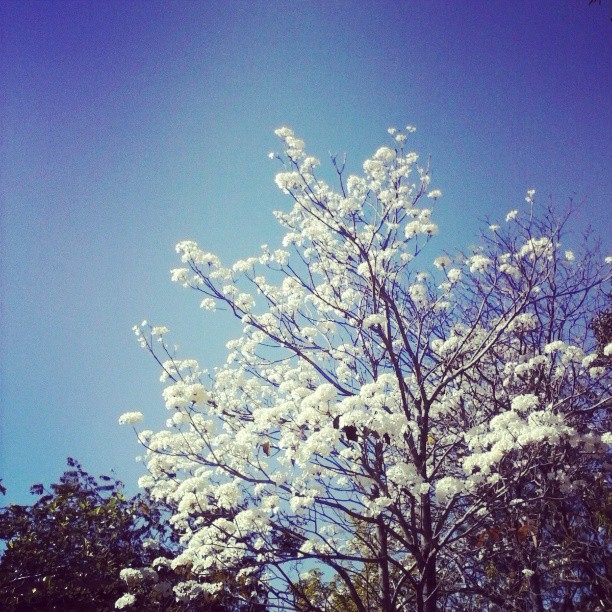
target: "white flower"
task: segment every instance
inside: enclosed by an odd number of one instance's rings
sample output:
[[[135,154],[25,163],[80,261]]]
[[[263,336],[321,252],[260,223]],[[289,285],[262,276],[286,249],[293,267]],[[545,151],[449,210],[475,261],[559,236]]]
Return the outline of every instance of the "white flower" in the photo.
[[[383,162],[388,163],[394,160],[396,156],[396,152],[388,147],[383,146],[377,150],[372,159]]]
[[[405,234],[407,238],[410,238],[418,235],[421,229],[421,223],[418,221],[413,221],[406,224],[405,229]]]
[[[491,259],[483,255],[478,254],[469,259],[470,267],[470,271],[473,273],[480,272],[484,272],[492,262]]]
[[[612,342],[610,343],[609,343],[605,346],[603,351],[605,356],[609,356],[612,355]]]
[[[164,568],[169,568],[171,564],[171,560],[165,557],[158,557],[153,561],[152,565],[153,567]]]
[[[490,231],[495,232],[497,232],[500,228],[500,226],[496,224],[493,224],[489,226]]]
[[[607,264],[612,264],[612,256],[607,256],[604,261]]]
[[[156,571],[151,568],[143,568],[139,569],[131,568],[123,568],[120,573],[120,578],[129,586],[135,586],[145,580],[154,581],[158,580],[158,575]]]
[[[456,495],[460,494],[464,490],[465,486],[461,480],[453,477],[444,477],[438,481],[435,487],[435,496],[440,503],[444,503],[449,499]]]
[[[278,187],[286,193],[288,193],[292,190],[299,188],[303,184],[303,180],[301,176],[298,172],[281,172],[276,175],[275,180]]]
[[[206,298],[201,301],[200,306],[202,308],[207,310],[214,311],[216,310],[216,303],[214,299],[210,298]]]
[[[382,180],[385,174],[383,162],[373,159],[369,159],[364,162],[363,167],[366,174],[373,179]]]
[[[144,419],[142,412],[136,411],[128,412],[121,415],[118,421],[120,425],[128,424],[133,426],[139,422],[143,421]]]
[[[568,261],[574,261],[575,259],[574,253],[570,250],[566,250],[568,251],[565,251],[565,259]]]
[[[176,268],[171,270],[171,278],[173,282],[182,282],[186,281],[189,273],[189,270],[186,268]]]
[[[506,222],[516,219],[516,218],[518,214],[518,210],[513,210],[509,212],[506,217]]]
[[[293,130],[287,127],[282,127],[275,130],[275,134],[280,138],[285,139],[294,136],[294,134]]]
[[[310,156],[305,158],[302,162],[301,168],[300,169],[302,173],[310,172],[316,167],[320,166],[320,160],[314,157]]]
[[[367,329],[373,327],[377,325],[384,325],[386,321],[385,315],[379,313],[377,314],[373,314],[366,317],[363,322],[362,327],[363,329]]]
[[[451,259],[447,256],[440,256],[434,260],[434,266],[438,268],[439,269],[444,269],[448,267],[451,263]]]
[[[518,412],[525,412],[531,409],[537,408],[538,404],[538,399],[536,395],[530,394],[523,395],[519,395],[512,400],[511,405],[512,409]]]
[[[544,347],[544,351],[546,354],[550,354],[557,351],[561,351],[565,349],[566,347],[566,343],[560,340],[559,340],[551,342]]]
[[[136,601],[136,597],[132,594],[128,593],[119,598],[115,603],[115,609],[123,609],[127,607],[131,607]]]
[[[427,302],[427,298],[425,286],[421,284],[415,284],[410,286],[408,290],[410,297],[415,304],[421,306],[425,306]]]
[[[438,199],[440,196],[441,198],[442,192],[438,189],[437,189],[430,191],[427,195],[427,197],[433,199]]]
[[[530,203],[532,202],[535,194],[535,190],[533,189],[527,191],[527,194],[524,200]]]
[[[523,245],[519,251],[518,256],[522,258],[527,257],[532,260],[542,256],[545,256],[550,259],[553,249],[553,245],[550,239],[546,237],[543,237],[538,239],[534,238],[530,238],[525,245]]]
[[[453,268],[449,270],[448,269],[447,276],[450,282],[454,284],[454,283],[458,282],[461,277],[461,270],[458,268]]]
[[[528,578],[532,576],[535,572],[533,570],[527,569],[523,569],[522,572],[523,575]]]

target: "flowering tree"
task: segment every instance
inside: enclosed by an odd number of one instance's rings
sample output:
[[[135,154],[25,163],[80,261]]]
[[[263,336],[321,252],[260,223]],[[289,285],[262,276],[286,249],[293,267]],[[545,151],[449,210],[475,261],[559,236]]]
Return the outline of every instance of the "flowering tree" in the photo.
[[[566,218],[558,219],[551,208],[539,209],[531,190],[522,209],[508,212],[504,229],[491,224],[478,249],[452,257],[432,250],[437,229],[431,210],[441,193],[431,188],[429,172],[406,147],[411,128],[405,132],[389,129],[394,145],[382,147],[363,164],[364,176],[351,176],[333,159],[338,185],[336,191],[315,174],[319,161],[304,152],[304,143],[287,128],[276,130],[285,147],[276,184],[294,202],[291,210],[274,213],[285,230],[282,247],[227,266],[189,240],[176,245],[184,266],[172,271],[172,279],[202,294],[202,308],[227,311],[243,323],[243,335],[228,344],[228,361],[208,376],[194,360],[180,360],[165,341],[166,327],[135,326],[136,337],[161,365],[166,406],[171,413],[166,431],[141,431],[149,473],[139,484],[173,510],[172,524],[181,535],[182,552],[165,563],[188,576],[174,591],[185,602],[228,586],[219,577],[233,574],[237,592],[251,587],[253,599],[265,583],[265,605],[271,608],[311,610],[332,609],[332,599],[320,600],[324,583],[347,610],[435,610],[445,606],[467,609],[543,609],[580,600],[603,606],[611,590],[602,576],[601,533],[591,525],[587,495],[595,481],[601,486],[608,422],[611,339],[597,339],[588,324],[604,310],[610,258],[604,262],[594,249],[575,254],[561,246]],[[583,532],[594,552],[580,567],[545,513],[570,533]],[[585,517],[572,527],[571,511],[580,506]],[[120,421],[135,425],[143,415],[129,412]],[[588,585],[593,576],[600,576],[597,594]]]

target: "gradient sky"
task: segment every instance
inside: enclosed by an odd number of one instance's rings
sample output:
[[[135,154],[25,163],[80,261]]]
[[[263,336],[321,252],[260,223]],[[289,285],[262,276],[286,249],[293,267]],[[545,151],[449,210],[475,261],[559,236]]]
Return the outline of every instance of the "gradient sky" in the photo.
[[[266,155],[278,146],[272,130],[289,124],[323,162],[328,151],[348,153],[352,171],[388,139],[387,126],[417,125],[411,146],[433,162],[433,186],[444,191],[438,209],[442,245],[468,246],[484,216],[502,220],[508,210],[520,206],[527,188],[564,205],[572,197],[577,205],[577,228],[591,222],[603,238],[608,234],[612,184],[607,166],[610,149],[611,28],[609,3],[588,7],[588,0],[435,0],[346,2],[250,1],[3,1],[0,8],[2,66],[0,75],[1,111],[1,411],[0,474],[8,488],[8,502],[26,502],[31,483],[54,481],[64,470],[67,455],[77,458],[93,474],[116,472],[132,491],[143,468],[133,460],[140,451],[132,432],[116,423],[120,413],[142,409],[151,428],[161,427],[166,417],[156,365],[137,344],[130,327],[144,318],[169,327],[183,357],[196,357],[208,368],[224,361],[224,344],[236,331],[222,315],[201,312],[198,297],[170,281],[169,270],[177,265],[174,244],[191,237],[229,262],[255,253],[263,243],[276,244],[280,235],[271,211],[290,204],[274,185],[276,166]]]

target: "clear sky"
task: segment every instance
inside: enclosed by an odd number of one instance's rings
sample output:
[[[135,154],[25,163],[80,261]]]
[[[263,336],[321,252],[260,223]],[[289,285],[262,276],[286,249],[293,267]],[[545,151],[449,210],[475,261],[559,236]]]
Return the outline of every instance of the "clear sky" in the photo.
[[[522,202],[527,188],[563,204],[572,196],[578,206],[578,225],[592,222],[602,237],[610,234],[610,67],[612,22],[608,3],[588,7],[588,0],[413,0],[332,2],[266,1],[3,1],[0,6],[1,180],[1,408],[0,475],[9,489],[7,501],[24,502],[31,483],[53,481],[64,471],[66,455],[77,457],[93,474],[116,472],[132,489],[143,468],[133,460],[140,451],[131,431],[116,424],[120,413],[142,409],[151,428],[162,426],[166,416],[156,367],[132,336],[131,326],[144,318],[169,327],[183,357],[196,357],[208,368],[224,360],[224,342],[236,332],[223,316],[200,311],[198,297],[170,282],[169,270],[177,265],[174,244],[191,237],[229,261],[252,254],[262,243],[276,244],[279,234],[271,210],[289,205],[273,183],[277,166],[266,157],[277,145],[273,129],[289,124],[323,162],[328,151],[347,152],[352,170],[388,140],[387,126],[417,125],[412,145],[425,158],[431,155],[434,187],[443,190],[438,216],[442,240],[461,246],[472,242],[480,218],[499,219]]]

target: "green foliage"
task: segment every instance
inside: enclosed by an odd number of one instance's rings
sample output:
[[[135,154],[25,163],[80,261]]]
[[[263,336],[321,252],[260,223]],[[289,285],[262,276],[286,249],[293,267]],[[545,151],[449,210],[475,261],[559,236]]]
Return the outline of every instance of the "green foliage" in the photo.
[[[119,575],[123,567],[139,567],[151,562],[160,552],[146,545],[148,537],[163,547],[167,539],[160,511],[142,497],[125,498],[122,482],[103,475],[99,480],[92,477],[74,459],[68,459],[69,469],[48,490],[41,484],[32,486],[31,493],[41,497],[31,506],[11,505],[0,510],[0,537],[6,544],[0,563],[0,607],[4,610],[110,610],[126,588]]]
[[[297,611],[304,612],[314,609],[330,612],[359,612],[359,608],[344,583],[336,576],[330,581],[326,581],[321,571],[313,570],[302,577],[294,588],[294,606]],[[355,589],[368,610],[377,610],[381,609],[379,604],[380,586],[378,567],[372,563],[367,563],[357,572],[353,576]]]
[[[300,612],[306,612],[315,609],[327,612],[359,612],[359,608],[345,581],[335,574],[330,580],[318,568],[301,574],[293,589],[293,607]],[[384,610],[385,606],[382,600],[380,567],[376,559],[377,554],[378,538],[375,528],[369,523],[353,520],[355,542],[364,558],[371,557],[371,561],[357,564],[349,573],[351,582],[359,599],[368,611]],[[394,610],[415,609],[414,602],[409,600],[408,585],[396,589],[392,603]],[[402,585],[402,575],[392,564],[389,568],[393,584]]]
[[[115,609],[115,602],[129,590],[136,596],[135,610],[162,610],[166,612],[196,610],[212,612],[262,612],[263,606],[250,603],[250,591],[238,600],[223,591],[212,596],[205,594],[190,603],[176,602],[173,586],[186,579],[198,580],[196,576],[185,575],[185,568],[174,570],[162,564],[154,572],[135,584],[128,584],[119,576],[122,569],[150,567],[156,559],[174,557],[178,543],[168,523],[169,510],[161,503],[152,501],[145,492],[130,498],[124,495],[122,482],[108,476],[92,477],[73,459],[69,458],[67,471],[48,490],[41,484],[32,485],[30,492],[40,498],[31,506],[10,505],[0,510],[0,538],[5,544],[0,563],[0,610],[8,612],[38,610],[67,612],[88,610],[103,611]],[[236,581],[232,575],[222,575],[220,582]]]

